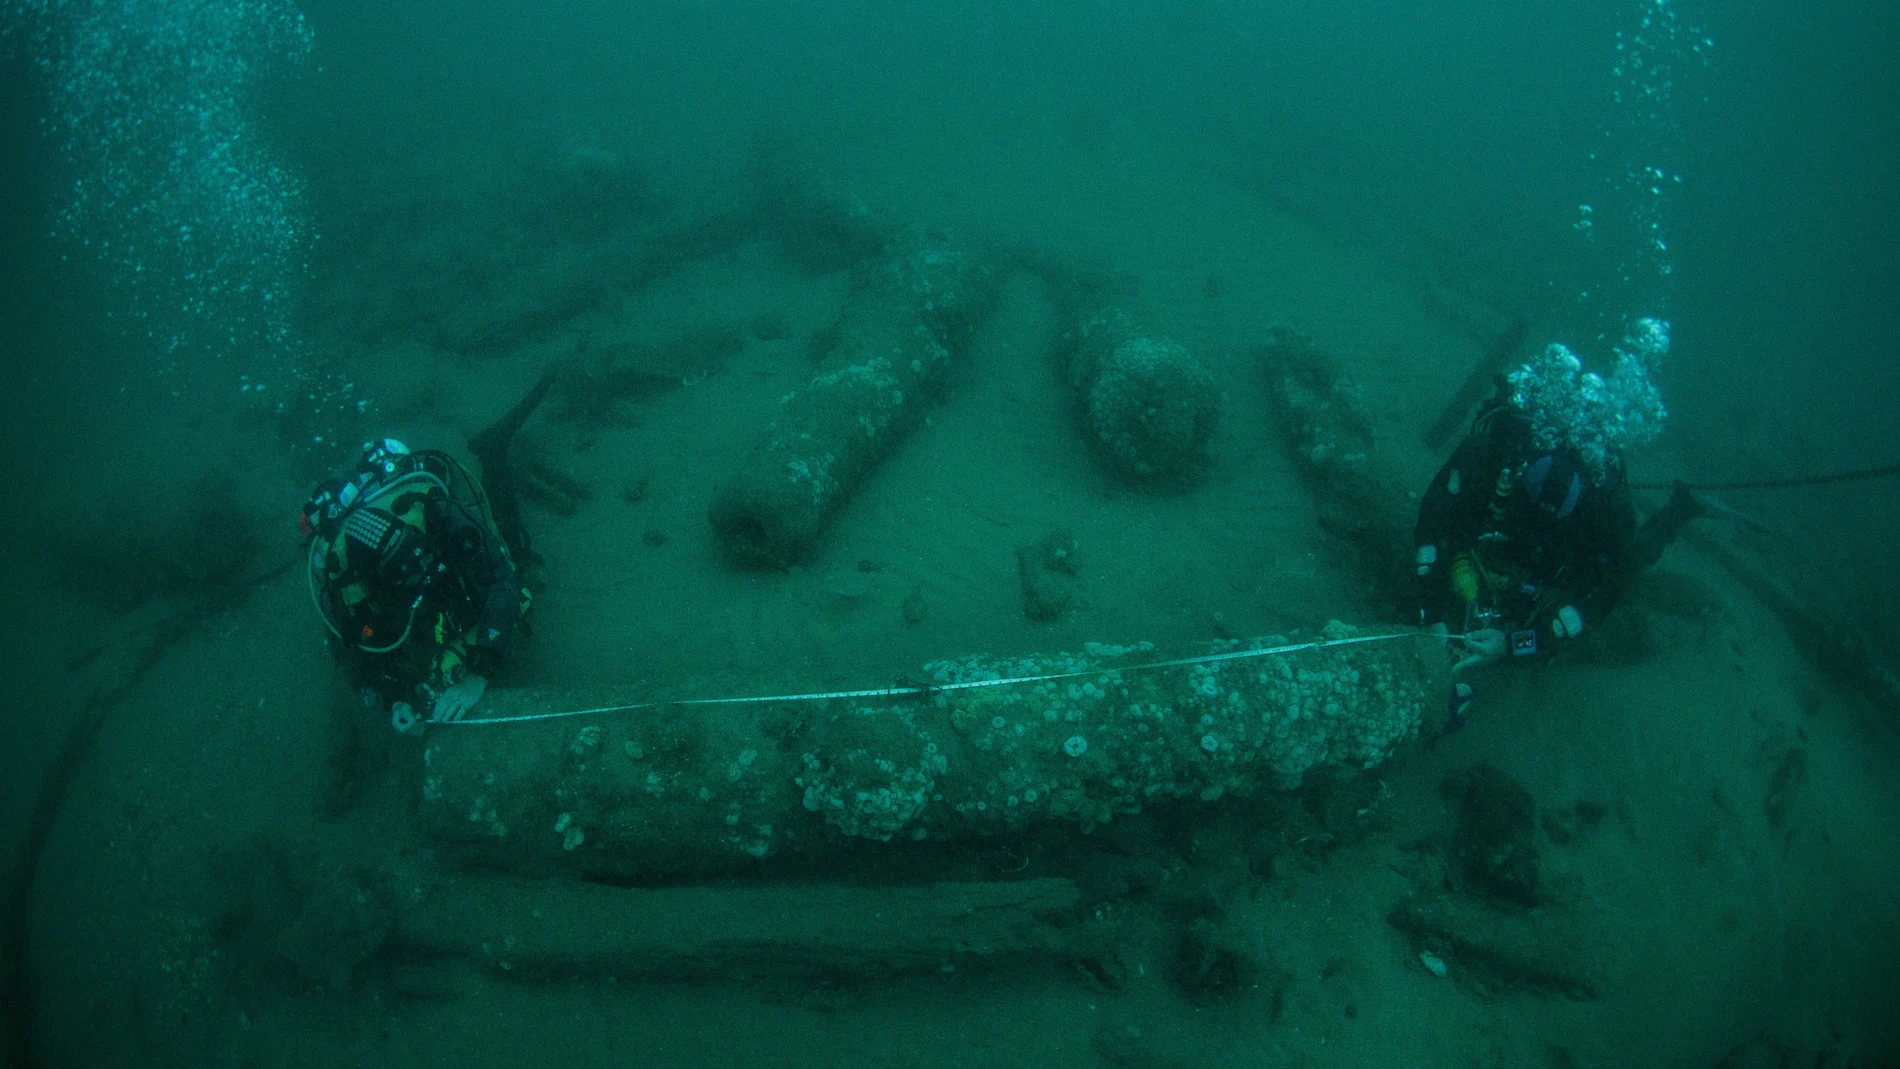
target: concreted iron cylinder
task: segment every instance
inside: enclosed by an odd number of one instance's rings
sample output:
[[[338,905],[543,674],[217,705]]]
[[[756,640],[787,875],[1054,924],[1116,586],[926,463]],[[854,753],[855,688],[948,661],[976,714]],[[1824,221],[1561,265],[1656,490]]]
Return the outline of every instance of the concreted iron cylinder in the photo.
[[[748,567],[785,567],[809,558],[829,520],[878,464],[895,449],[941,397],[953,365],[995,303],[994,273],[941,238],[911,231],[892,242],[886,254],[859,263],[841,316],[817,336],[825,369],[787,396],[746,461],[718,488],[708,517],[728,557]]]
[[[1214,429],[1219,406],[1211,377],[1184,345],[1172,339],[1138,334],[1110,343],[1112,328],[1104,324],[1096,327],[1101,341],[1086,340],[1071,367],[1071,381],[1084,399],[1086,418],[1101,454],[1123,475],[1138,482],[1157,483],[1176,481],[1190,474]]]
[[[1154,647],[1087,645],[1082,653],[1010,658],[968,657],[929,664],[921,693],[709,704],[684,703],[535,721],[434,726],[422,750],[420,818],[429,835],[481,864],[532,874],[560,871],[621,881],[664,882],[746,869],[767,858],[821,860],[875,843],[1016,835],[1055,823],[1087,829],[1148,806],[1190,804],[1263,789],[1290,789],[1315,768],[1372,768],[1417,733],[1424,711],[1442,702],[1450,680],[1442,644],[1411,633],[1369,641],[1335,622],[1317,639],[1288,650],[1163,666]],[[526,716],[635,701],[631,695],[499,689],[481,711],[484,717]],[[1287,640],[1277,637],[1218,643],[1215,654],[1281,650]]]
[[[1283,444],[1313,499],[1321,527],[1351,548],[1352,562],[1369,591],[1390,604],[1406,604],[1415,594],[1412,531],[1415,518],[1413,500],[1378,452],[1372,418],[1357,385],[1343,373],[1337,361],[1301,333],[1276,325],[1258,352],[1266,378],[1268,400]]]
[[[1092,446],[1120,476],[1142,485],[1163,486],[1190,480],[1205,457],[1204,450],[1218,420],[1219,402],[1213,379],[1187,347],[1153,328],[1132,295],[1132,286],[1126,279],[1095,277],[1033,258],[1028,265],[1049,284],[1064,328],[1054,352],[1061,372],[1075,394],[1081,422]]]

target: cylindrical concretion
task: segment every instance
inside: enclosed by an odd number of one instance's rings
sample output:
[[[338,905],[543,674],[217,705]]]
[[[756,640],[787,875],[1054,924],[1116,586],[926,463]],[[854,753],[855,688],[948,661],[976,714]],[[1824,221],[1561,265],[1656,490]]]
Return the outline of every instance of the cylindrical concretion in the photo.
[[[944,242],[913,234],[895,241],[888,254],[859,264],[841,317],[819,336],[827,346],[826,369],[783,399],[771,423],[743,464],[717,491],[708,517],[730,559],[751,567],[783,567],[809,557],[825,525],[869,473],[897,446],[942,394],[951,366],[993,304],[995,285],[990,273]]]
[[[1411,540],[1414,504],[1377,455],[1373,423],[1358,389],[1327,353],[1299,333],[1276,325],[1259,351],[1267,378],[1269,403],[1284,443],[1316,505],[1320,525],[1353,546],[1362,576],[1385,599],[1403,603],[1414,595]]]
[[[972,657],[925,666],[932,690],[910,696],[721,704],[679,704],[579,718],[437,727],[423,749],[421,815],[428,832],[488,864],[523,872],[566,870],[593,876],[653,882],[731,870],[772,856],[837,854],[864,840],[917,840],[1015,834],[1054,822],[1089,827],[1151,804],[1214,800],[1228,793],[1294,786],[1308,770],[1329,766],[1371,767],[1416,733],[1423,713],[1448,687],[1447,659],[1439,643],[1409,634],[1372,641],[1332,642],[1269,654],[1157,667],[1154,647],[1087,646],[1083,653],[1004,659]],[[515,689],[496,693],[484,715],[496,717],[558,712],[601,697]],[[1216,652],[1276,649],[1286,643],[1277,638],[1224,643]],[[1352,629],[1334,624],[1327,639],[1349,638]],[[966,689],[951,684],[1018,680]]]
[[[1066,369],[1069,382],[1077,392],[1093,444],[1120,474],[1140,482],[1158,483],[1178,479],[1189,473],[1212,433],[1218,417],[1218,399],[1212,378],[1188,349],[1177,341],[1142,332],[1124,308],[1098,310],[1080,324],[1075,347]]]

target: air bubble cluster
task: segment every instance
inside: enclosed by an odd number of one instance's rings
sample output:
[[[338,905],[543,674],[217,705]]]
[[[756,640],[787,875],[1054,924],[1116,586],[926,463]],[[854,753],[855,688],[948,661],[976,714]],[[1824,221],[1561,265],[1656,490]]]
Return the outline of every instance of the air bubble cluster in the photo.
[[[1602,485],[1619,473],[1623,451],[1653,441],[1660,433],[1668,414],[1651,376],[1669,350],[1669,323],[1648,317],[1636,320],[1615,352],[1615,366],[1607,377],[1583,370],[1581,360],[1563,344],[1550,344],[1541,355],[1509,375],[1513,402],[1530,417],[1534,445],[1545,450],[1568,448],[1576,452],[1593,482]]]
[[[271,80],[293,73],[312,50],[312,30],[291,0],[0,0],[0,22],[25,46],[44,80],[47,111],[42,120],[60,176],[51,229],[73,255],[102,269],[108,297],[107,318],[149,349],[160,372],[221,361],[247,397],[278,410],[354,407],[346,391],[312,369],[308,345],[293,328],[293,312],[313,235],[306,216],[304,182],[276,148],[261,121],[260,92]]]
[[[1612,256],[1616,276],[1597,278],[1580,298],[1605,325],[1627,321],[1631,308],[1666,313],[1675,270],[1675,251],[1669,231],[1669,208],[1684,177],[1675,162],[1682,154],[1680,112],[1696,72],[1707,65],[1716,42],[1682,10],[1681,0],[1623,0],[1617,6],[1614,45],[1608,68],[1612,118],[1602,128],[1600,147],[1590,153],[1606,165],[1596,204],[1582,204],[1571,228]]]

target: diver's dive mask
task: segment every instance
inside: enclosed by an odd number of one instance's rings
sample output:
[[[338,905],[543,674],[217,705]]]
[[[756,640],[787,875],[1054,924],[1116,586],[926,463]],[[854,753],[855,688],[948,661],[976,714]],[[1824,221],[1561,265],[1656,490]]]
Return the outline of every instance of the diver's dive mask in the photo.
[[[1564,520],[1573,515],[1587,487],[1587,483],[1580,465],[1564,451],[1540,454],[1524,465],[1519,480],[1532,504],[1551,519]]]

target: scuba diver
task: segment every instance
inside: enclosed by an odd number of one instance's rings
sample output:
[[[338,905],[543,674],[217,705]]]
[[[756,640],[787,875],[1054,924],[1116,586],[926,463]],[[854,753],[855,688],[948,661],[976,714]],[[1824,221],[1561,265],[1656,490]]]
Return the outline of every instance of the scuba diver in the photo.
[[[392,725],[403,734],[421,730],[419,707],[434,721],[459,721],[477,704],[525,618],[531,599],[522,579],[522,568],[536,561],[521,514],[506,451],[515,434],[553,383],[552,371],[502,420],[469,443],[482,463],[483,483],[445,451],[412,450],[393,438],[369,443],[351,475],[320,482],[303,508],[299,523],[308,542],[308,578],[312,599],[364,708],[388,711]]]
[[[1481,408],[1468,435],[1433,479],[1421,502],[1416,528],[1417,622],[1462,644],[1464,655],[1454,671],[1553,653],[1600,624],[1641,573],[1657,561],[1685,524],[1705,513],[1705,506],[1681,481],[1674,484],[1669,502],[1638,524],[1621,457],[1627,448],[1654,440],[1667,415],[1648,375],[1668,348],[1667,325],[1644,318],[1634,324],[1609,378],[1582,372],[1579,359],[1562,345],[1550,345],[1541,356],[1500,380],[1497,395]],[[1469,684],[1458,683],[1445,731],[1457,730],[1473,692]]]

